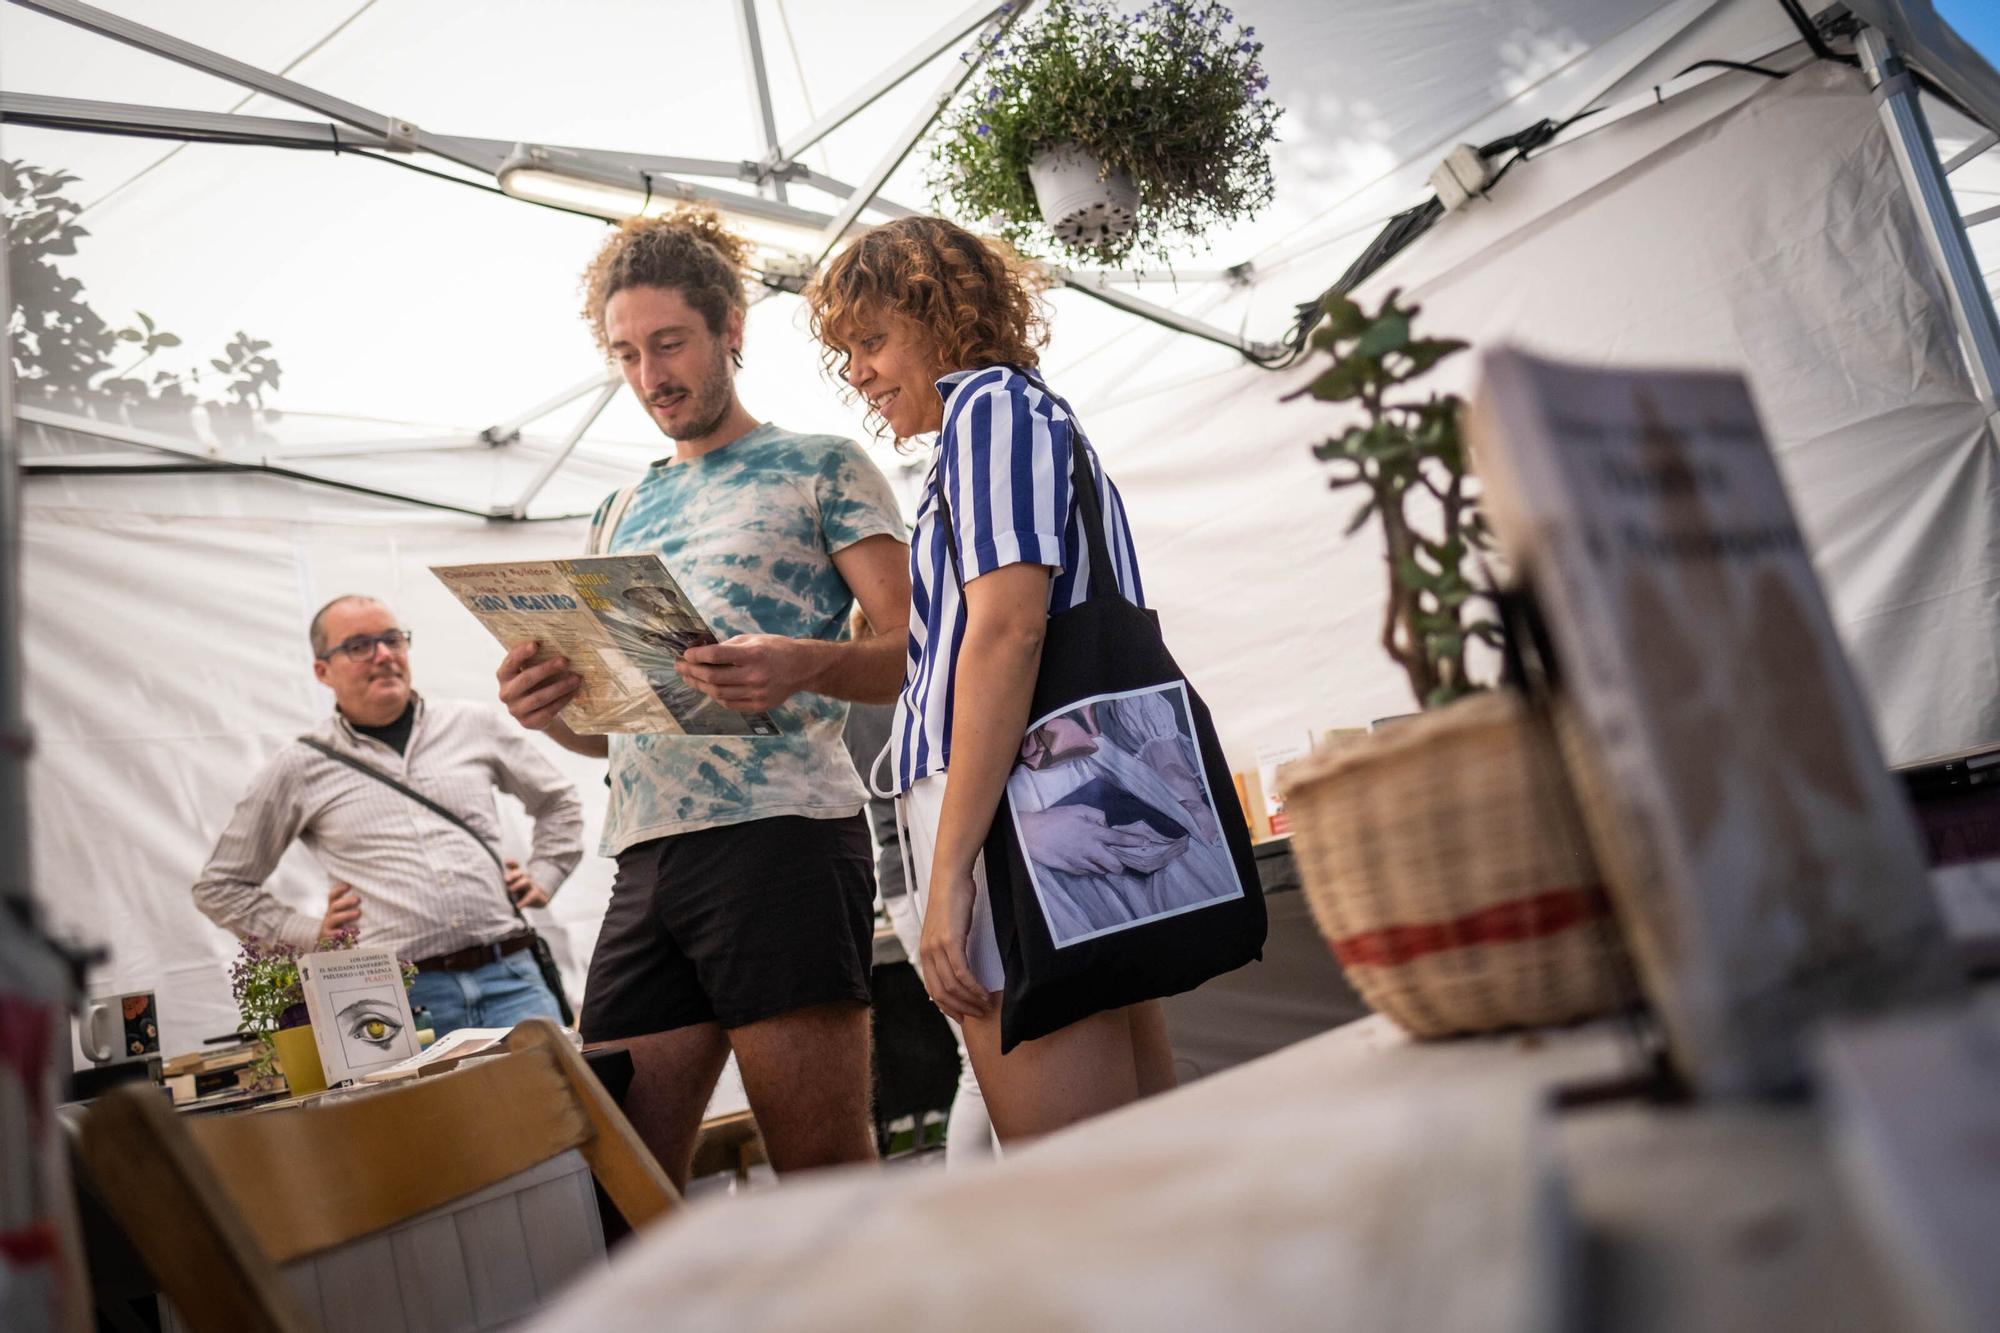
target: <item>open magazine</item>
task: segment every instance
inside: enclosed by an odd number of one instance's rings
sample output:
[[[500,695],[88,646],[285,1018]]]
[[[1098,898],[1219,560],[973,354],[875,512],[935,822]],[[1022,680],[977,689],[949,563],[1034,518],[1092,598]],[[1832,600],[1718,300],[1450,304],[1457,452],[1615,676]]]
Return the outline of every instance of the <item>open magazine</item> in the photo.
[[[433,571],[503,646],[531,639],[540,645],[535,662],[561,655],[584,683],[560,716],[578,734],[657,733],[703,736],[776,736],[780,730],[767,713],[742,714],[708,698],[679,675],[675,665],[688,648],[716,643],[716,637],[656,554],[616,554],[562,560],[431,567]]]

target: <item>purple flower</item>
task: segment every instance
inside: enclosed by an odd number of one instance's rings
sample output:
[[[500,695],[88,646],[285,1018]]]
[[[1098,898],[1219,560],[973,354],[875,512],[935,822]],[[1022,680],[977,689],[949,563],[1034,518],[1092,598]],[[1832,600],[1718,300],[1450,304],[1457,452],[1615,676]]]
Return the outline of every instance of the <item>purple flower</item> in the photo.
[[[1000,98],[1002,94],[1000,89],[997,85],[989,87],[987,97],[988,102],[997,102]]]
[[[984,137],[989,136],[991,132],[990,126],[985,123],[979,123],[976,128],[976,132],[979,136]]]

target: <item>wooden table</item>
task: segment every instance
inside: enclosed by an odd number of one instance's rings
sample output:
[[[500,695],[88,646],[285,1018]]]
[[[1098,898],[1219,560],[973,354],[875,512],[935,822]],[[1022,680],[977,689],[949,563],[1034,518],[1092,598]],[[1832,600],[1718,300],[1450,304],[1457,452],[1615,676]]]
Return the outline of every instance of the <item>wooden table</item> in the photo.
[[[802,1328],[1407,1330],[1411,1333],[1578,1328],[1658,1330],[1875,1330],[1908,1326],[1841,1199],[1818,1116],[1805,1105],[1691,1110],[1626,1102],[1557,1113],[1552,1090],[1614,1079],[1635,1067],[1625,1028],[1614,1022],[1534,1035],[1414,1045],[1383,1019],[1370,1018],[1050,1138],[991,1166],[951,1172],[844,1170],[792,1181],[775,1190],[700,1204],[632,1245],[543,1316],[539,1333],[639,1333],[669,1313],[676,1328]]]

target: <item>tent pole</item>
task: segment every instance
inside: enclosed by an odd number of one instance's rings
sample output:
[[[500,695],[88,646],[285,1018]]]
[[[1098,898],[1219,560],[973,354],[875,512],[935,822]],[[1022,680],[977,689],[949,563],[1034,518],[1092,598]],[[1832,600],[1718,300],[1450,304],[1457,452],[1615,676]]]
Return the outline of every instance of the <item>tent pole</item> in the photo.
[[[753,111],[762,134],[766,162],[772,162],[778,146],[778,136],[769,80],[756,11],[756,0],[739,0],[737,10],[738,27],[745,61],[750,74]],[[759,192],[780,202],[788,202],[784,179],[778,170],[759,175],[757,183]]]
[[[16,904],[31,905],[27,773],[34,742],[23,707],[21,650],[20,423],[16,415],[10,356],[0,355],[0,913],[10,914]],[[6,231],[0,228],[0,312],[13,310],[8,281]]]
[[[309,109],[347,126],[366,130],[396,151],[423,150],[486,174],[496,172],[505,155],[473,150],[464,143],[444,136],[428,136],[408,121],[390,117],[77,0],[11,0],[19,6],[303,108]]]
[[[78,1333],[90,1327],[91,1298],[82,1267],[82,1249],[53,1104],[70,1092],[56,1083],[69,1062],[55,1053],[71,1041],[68,1013],[77,1000],[83,960],[67,958],[48,933],[32,887],[28,779],[33,737],[25,715],[22,692],[19,425],[15,416],[10,356],[0,355],[0,1008],[13,1034],[15,1112],[0,1112],[0,1176],[6,1178],[12,1235],[53,1240],[53,1253],[42,1259],[10,1256],[0,1262],[0,1320],[18,1316],[28,1327]],[[0,228],[0,312],[11,312],[5,228]],[[34,1037],[47,1038],[38,1050]]]
[[[957,16],[954,20],[911,51],[805,130],[772,150],[764,165],[777,166],[789,163],[949,48],[979,27],[1000,11],[1000,5],[984,0]]]
[[[562,444],[550,457],[511,508],[511,516],[518,520],[526,519],[528,506],[567,459],[580,441],[621,387],[621,380],[613,379],[605,383],[601,391],[575,424]]]
[[[2000,324],[1972,253],[1965,228],[1948,185],[1931,132],[1917,96],[1917,87],[1896,49],[1881,30],[1871,27],[1861,30],[1857,43],[1906,189],[1917,214],[1931,258],[1944,285],[1971,376],[1995,430],[2000,432]]]
[[[824,264],[846,232],[942,112],[983,63],[985,52],[982,48],[947,76],[923,103],[917,115],[892,142],[891,146],[824,228],[817,243],[814,268]],[[1027,8],[1026,4],[997,13],[984,30],[997,43]]]
[[[515,442],[527,425],[599,389],[618,385],[623,380],[607,368],[564,390],[559,394],[533,406],[515,417],[487,428],[478,434],[480,438],[493,445]]]

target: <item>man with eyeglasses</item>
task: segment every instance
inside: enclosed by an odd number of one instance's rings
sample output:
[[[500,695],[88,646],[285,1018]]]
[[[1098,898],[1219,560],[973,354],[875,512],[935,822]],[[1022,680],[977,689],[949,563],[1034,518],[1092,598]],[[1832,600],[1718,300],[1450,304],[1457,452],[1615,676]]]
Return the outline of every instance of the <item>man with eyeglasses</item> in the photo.
[[[314,674],[334,695],[335,711],[309,738],[391,777],[454,813],[496,849],[502,839],[493,794],[496,787],[519,800],[534,821],[533,846],[526,866],[507,859],[504,880],[469,833],[389,785],[298,740],[272,757],[241,800],[193,889],[196,904],[211,920],[242,937],[281,942],[306,950],[343,931],[356,930],[366,946],[387,948],[418,965],[411,1005],[425,1009],[438,1036],[459,1027],[509,1027],[527,1017],[560,1015],[528,947],[531,936],[512,908],[543,906],[582,857],[582,812],[574,790],[518,727],[489,705],[422,698],[410,686],[411,636],[387,606],[366,596],[345,595],[323,606],[309,626]],[[263,889],[264,883],[294,840],[305,843],[332,877],[324,912],[317,917],[291,909]]]

